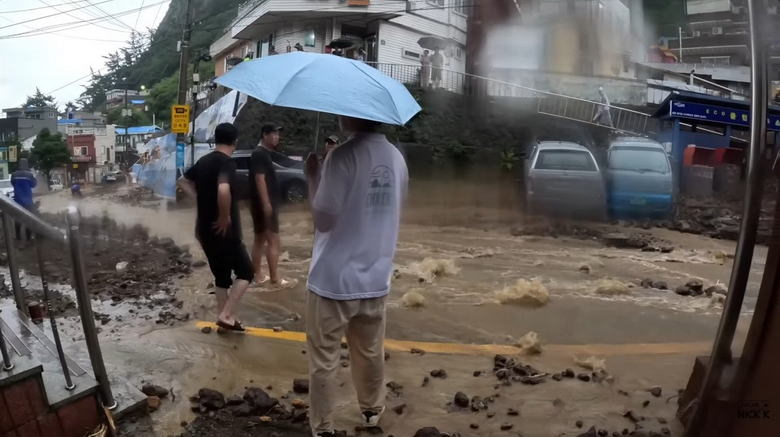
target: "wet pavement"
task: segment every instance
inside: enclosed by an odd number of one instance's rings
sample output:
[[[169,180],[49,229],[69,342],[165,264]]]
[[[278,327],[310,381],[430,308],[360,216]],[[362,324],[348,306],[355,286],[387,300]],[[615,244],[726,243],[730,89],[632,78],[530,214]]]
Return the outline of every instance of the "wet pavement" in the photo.
[[[643,424],[649,429],[669,427],[675,436],[680,432],[674,418],[677,390],[685,386],[695,355],[708,354],[722,306],[708,297],[679,296],[673,289],[696,277],[706,286],[728,282],[734,243],[666,230],[637,230],[607,226],[607,231],[648,232],[675,245],[671,254],[610,247],[601,240],[543,235],[512,235],[523,218],[515,211],[513,190],[488,194],[462,189],[460,199],[430,202],[414,193],[402,227],[392,293],[389,300],[387,338],[404,342],[391,347],[386,377],[403,385],[404,414],[388,412],[382,426],[387,435],[410,436],[422,426],[436,426],[443,431],[479,436],[518,435],[530,436],[579,435],[591,426],[619,432],[634,425],[622,415],[629,408],[648,418]],[[173,389],[176,400],[166,399],[151,420],[134,425],[134,435],[175,435],[182,432],[181,422],[194,419],[187,398],[203,387],[215,388],[227,394],[242,393],[245,385],[272,386],[276,398],[291,390],[293,378],[306,376],[304,346],[293,333],[304,330],[305,280],[311,248],[312,226],[304,207],[290,207],[282,212],[283,276],[297,281],[294,287],[280,291],[254,290],[247,293],[238,317],[248,326],[279,329],[251,335],[202,334],[195,321],[212,322],[215,316],[208,267],[195,268],[185,278],[173,278],[176,296],[191,319],[166,325],[133,316],[108,323],[100,336],[109,372],[119,372],[140,386],[147,381]],[[534,356],[519,355],[519,360],[551,373],[575,366],[572,355],[604,355],[614,382],[586,383],[576,379],[532,385],[499,386],[491,372],[496,351],[512,351],[513,343],[530,330],[540,334],[543,352]],[[83,215],[108,216],[121,224],[146,226],[153,236],[174,239],[179,246],[188,246],[195,262],[204,258],[193,236],[194,210],[151,203],[133,206],[88,194],[79,203]],[[549,303],[533,307],[500,302],[500,292],[521,280],[538,281],[549,294]],[[455,411],[448,405],[456,391],[484,397],[499,393],[491,409],[496,415],[489,419],[485,412]],[[338,424],[351,431],[356,424],[356,408],[347,367],[343,369]],[[763,267],[765,248],[758,248],[744,313],[750,314]],[[42,211],[57,212],[73,200],[61,193],[42,197]],[[426,342],[441,344],[443,353],[412,354],[402,349]],[[606,278],[624,284],[620,294],[605,294],[596,292]],[[434,368],[445,368],[449,377],[421,387],[423,378]],[[639,284],[646,278],[667,282],[669,290],[644,289]],[[422,296],[421,305],[409,308],[402,297],[412,291]],[[658,399],[646,392],[650,386],[662,386],[664,395]],[[244,214],[245,242],[250,242],[249,216]],[[121,304],[95,311],[130,311]],[[519,409],[520,416],[506,416],[507,408]],[[741,341],[747,328],[742,322],[737,337]],[[514,424],[511,431],[499,429],[507,422]],[[576,420],[583,420],[583,429],[575,427]],[[426,269],[443,263],[450,267]]]

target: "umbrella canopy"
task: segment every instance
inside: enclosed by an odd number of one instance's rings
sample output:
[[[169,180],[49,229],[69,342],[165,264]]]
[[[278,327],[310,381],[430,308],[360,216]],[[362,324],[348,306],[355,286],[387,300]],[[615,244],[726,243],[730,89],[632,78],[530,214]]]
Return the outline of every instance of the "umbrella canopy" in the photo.
[[[229,72],[214,81],[219,84],[234,89],[272,105],[323,112],[365,119],[390,124],[403,125],[422,109],[404,85],[362,62],[331,55],[302,52],[275,55],[241,63]]]
[[[451,43],[448,39],[443,38],[435,36],[426,36],[419,39],[418,43],[422,48],[432,50],[444,50],[450,47]]]

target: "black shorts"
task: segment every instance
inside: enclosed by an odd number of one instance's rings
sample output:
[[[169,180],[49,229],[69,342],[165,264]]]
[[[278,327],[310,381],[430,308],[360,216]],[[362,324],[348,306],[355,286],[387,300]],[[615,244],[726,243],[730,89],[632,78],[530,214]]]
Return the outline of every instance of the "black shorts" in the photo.
[[[234,273],[236,278],[248,281],[252,281],[254,274],[254,269],[247,251],[245,247],[241,241],[233,238],[223,238],[214,236],[210,236],[205,238],[201,238],[201,245],[206,255],[211,270],[214,276],[215,282],[215,286],[219,288],[229,288],[232,284],[232,276]]]
[[[256,235],[265,233],[265,232],[269,231],[279,234],[279,221],[278,210],[275,205],[269,221],[263,212],[254,207],[251,208],[251,212],[253,223],[254,231]]]

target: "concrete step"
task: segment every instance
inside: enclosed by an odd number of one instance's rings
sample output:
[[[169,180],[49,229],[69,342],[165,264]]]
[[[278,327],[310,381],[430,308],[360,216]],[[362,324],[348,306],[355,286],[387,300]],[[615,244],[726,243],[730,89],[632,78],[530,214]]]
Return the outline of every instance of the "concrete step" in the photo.
[[[12,361],[16,367],[13,372],[31,371],[37,366],[40,370],[48,404],[55,409],[97,393],[99,386],[93,375],[85,344],[77,350],[83,350],[83,356],[78,359],[66,355],[66,361],[74,388],[68,390],[66,382],[53,338],[50,321],[47,317],[41,324],[35,324],[23,313],[17,310],[12,304],[0,306],[0,327],[8,345]],[[112,412],[116,418],[137,411],[145,405],[146,396],[120,375],[109,375],[112,391],[118,406]],[[63,344],[65,350],[73,350],[70,339],[65,338],[60,331]],[[7,377],[0,369],[0,381]]]

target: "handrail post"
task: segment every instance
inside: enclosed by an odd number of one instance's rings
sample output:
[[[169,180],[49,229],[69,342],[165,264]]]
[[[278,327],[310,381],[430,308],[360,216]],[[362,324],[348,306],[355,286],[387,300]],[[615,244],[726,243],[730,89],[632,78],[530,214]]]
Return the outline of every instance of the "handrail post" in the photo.
[[[50,319],[51,329],[61,367],[66,382],[65,389],[71,391],[77,387],[73,383],[60,337],[57,325],[56,318],[51,302],[49,291],[48,284],[45,278],[44,265],[41,245],[42,243],[41,239],[36,236],[35,241],[37,259],[39,267],[39,272],[46,309]]]
[[[29,310],[24,293],[21,287],[19,276],[18,266],[16,261],[16,257],[13,233],[11,229],[13,226],[13,221],[8,214],[2,212],[2,223],[4,236],[6,243],[6,250],[9,270],[15,302],[18,310],[27,316]]]
[[[3,362],[2,369],[7,372],[13,369],[14,365],[11,361],[7,348],[2,330],[2,324],[0,324],[0,353],[2,354],[2,358]]]
[[[66,217],[68,243],[72,262],[74,287],[78,304],[79,311],[91,364],[96,378],[99,384],[102,401],[107,408],[114,409],[117,405],[112,393],[101,351],[89,294],[87,287],[87,281],[82,254],[80,230],[80,217],[78,209],[74,206],[69,206]]]

